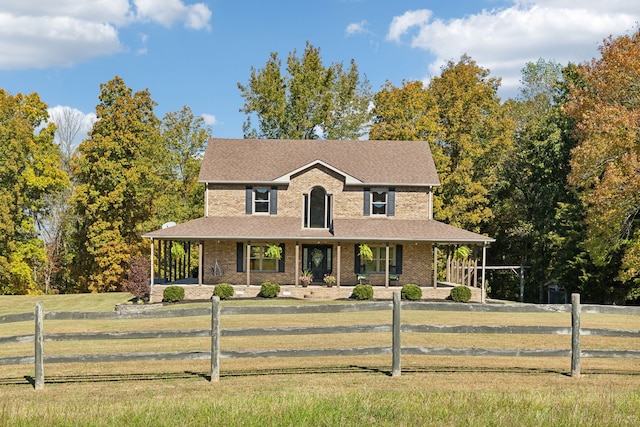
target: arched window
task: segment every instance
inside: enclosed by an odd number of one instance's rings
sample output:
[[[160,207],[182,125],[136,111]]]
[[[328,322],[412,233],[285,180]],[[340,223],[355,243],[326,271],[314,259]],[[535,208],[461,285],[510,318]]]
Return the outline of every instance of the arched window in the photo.
[[[312,189],[310,193],[304,195],[304,228],[329,228],[331,220],[331,195],[327,194],[323,187],[317,186]]]

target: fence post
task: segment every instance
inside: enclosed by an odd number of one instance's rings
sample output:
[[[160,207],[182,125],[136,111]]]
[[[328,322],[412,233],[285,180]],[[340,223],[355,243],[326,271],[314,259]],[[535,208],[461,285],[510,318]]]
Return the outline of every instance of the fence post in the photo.
[[[211,371],[210,382],[218,382],[219,380],[220,347],[220,298],[217,296],[212,296],[211,337]]]
[[[401,316],[401,298],[400,291],[393,291],[393,312],[392,335],[392,377],[400,377],[401,373],[401,336],[400,332]]]
[[[571,295],[572,313],[572,349],[571,372],[571,377],[580,378],[580,351],[581,353],[580,344],[580,314],[581,310],[580,301],[580,294],[576,293]]]
[[[35,335],[34,339],[35,345],[34,355],[35,367],[35,372],[34,387],[36,390],[40,390],[44,389],[44,363],[43,340],[43,306],[42,302],[36,302],[35,311]]]

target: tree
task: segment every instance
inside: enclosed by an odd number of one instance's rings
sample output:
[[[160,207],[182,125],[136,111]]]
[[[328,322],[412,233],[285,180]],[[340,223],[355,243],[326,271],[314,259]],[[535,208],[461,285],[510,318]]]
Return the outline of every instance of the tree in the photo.
[[[443,67],[441,75],[432,79],[428,88],[437,106],[438,131],[432,147],[435,162],[442,184],[436,191],[434,202],[436,218],[456,226],[480,232],[493,216],[490,201],[490,193],[497,183],[499,170],[511,153],[513,141],[513,122],[508,116],[497,95],[500,79],[489,77],[489,71],[478,66],[470,57],[463,55],[457,63],[450,61]]]
[[[640,30],[632,35],[605,39],[600,49],[601,57],[577,67],[576,77],[569,88],[569,100],[564,111],[576,121],[575,135],[579,142],[572,152],[569,182],[578,192],[586,208],[587,249],[594,262],[601,267],[615,265],[617,269],[616,282],[611,295],[616,302],[640,297],[640,158]]]
[[[147,90],[132,93],[121,78],[116,77],[100,87],[99,103],[96,108],[97,120],[87,139],[82,141],[72,165],[77,184],[73,200],[77,221],[74,237],[74,273],[82,289],[98,292],[118,290],[124,282],[129,258],[140,254],[142,247],[141,235],[143,223],[151,218],[155,195],[160,192],[160,183],[156,168],[161,163],[160,123],[154,113],[155,104]]]
[[[381,91],[375,94],[374,99],[373,119],[370,131],[370,139],[377,140],[388,140],[427,141],[433,144],[439,128],[437,119],[438,107],[430,91],[426,89],[420,81],[403,82],[402,87],[398,88],[387,82]]]
[[[577,273],[566,268],[575,259],[578,241],[573,239],[580,230],[579,211],[573,209],[580,204],[575,193],[566,190],[570,151],[575,143],[572,137],[573,122],[562,113],[564,97],[563,69],[558,63],[541,59],[534,63],[528,63],[522,71],[522,85],[518,97],[505,103],[509,114],[515,124],[514,150],[504,163],[496,190],[492,193],[492,207],[495,214],[489,233],[498,240],[492,248],[492,255],[506,265],[526,265],[532,267],[527,272],[525,300],[543,302],[542,285],[552,280],[557,280],[570,290],[578,288]],[[519,284],[514,281],[513,286],[501,286],[501,290],[493,289],[495,297],[511,298],[519,293]]]
[[[40,231],[43,241],[47,259],[41,269],[46,293],[54,288],[58,291],[66,291],[74,287],[68,275],[68,268],[71,255],[68,250],[69,235],[71,231],[73,215],[70,200],[75,188],[71,168],[71,159],[75,151],[75,141],[78,135],[85,125],[85,116],[79,110],[68,107],[58,107],[50,110],[50,122],[55,123],[55,141],[59,147],[61,167],[70,179],[71,185],[66,188],[62,192],[49,195],[46,199],[47,215],[37,217],[37,226]]]
[[[55,126],[51,124],[46,125],[48,117],[47,107],[36,94],[12,96],[0,88],[0,294],[18,294],[37,293],[42,291],[38,285],[37,273],[42,263],[46,262],[46,255],[36,227],[37,218],[47,214],[46,198],[62,191],[68,184],[68,177],[60,168],[59,148],[53,143]],[[36,132],[41,125],[45,127]]]
[[[189,107],[185,106],[180,111],[167,113],[163,119],[161,129],[161,137],[162,145],[165,155],[161,173],[165,190],[155,201],[156,211],[152,220],[154,223],[152,228],[169,221],[181,222],[201,217],[203,210],[203,184],[197,182],[203,153],[207,142],[211,135],[211,128],[206,126],[202,117],[195,117]]]
[[[288,56],[285,76],[280,69],[282,65],[277,53],[272,53],[264,68],[259,70],[252,67],[249,81],[247,86],[237,83],[245,102],[241,111],[249,116],[243,127],[245,138],[294,139],[314,139],[322,137],[330,139],[356,139],[363,135],[370,116],[368,110],[372,98],[368,81],[360,78],[357,66],[353,60],[346,72],[342,63],[334,64],[327,67],[322,64],[320,50],[307,42],[305,50],[299,59],[295,50]],[[253,128],[251,122],[252,114],[258,119],[258,129]]]
[[[442,186],[436,190],[434,201],[434,216],[455,226],[478,231],[486,228],[493,215],[490,205],[490,195],[497,183],[499,169],[512,150],[513,124],[496,93],[501,80],[489,77],[489,71],[481,68],[465,54],[457,64],[451,61],[442,69],[441,75],[432,79],[426,89],[420,82],[404,82],[400,89],[388,83],[375,96],[374,115],[370,135],[371,139],[408,140],[420,140],[429,142]]]

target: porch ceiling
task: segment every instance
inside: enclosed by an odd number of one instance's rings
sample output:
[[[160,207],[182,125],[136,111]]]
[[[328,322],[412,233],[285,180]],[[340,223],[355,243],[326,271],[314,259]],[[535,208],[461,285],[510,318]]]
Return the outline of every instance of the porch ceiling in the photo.
[[[272,241],[295,240],[372,241],[418,242],[470,244],[483,244],[496,241],[486,236],[464,230],[433,220],[415,220],[388,218],[334,219],[333,234],[327,229],[303,229],[301,219],[272,216],[247,216],[240,217],[204,217],[171,227],[146,233],[141,237],[168,240],[267,240]]]

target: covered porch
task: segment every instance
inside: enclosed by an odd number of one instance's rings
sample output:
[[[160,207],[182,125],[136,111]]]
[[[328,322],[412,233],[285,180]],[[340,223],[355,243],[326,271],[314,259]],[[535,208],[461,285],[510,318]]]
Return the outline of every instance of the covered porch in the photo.
[[[363,279],[375,287],[388,289],[410,283],[436,290],[441,286],[465,285],[471,288],[479,288],[481,301],[484,302],[485,264],[487,246],[493,239],[463,230],[432,220],[406,220],[348,219],[336,220],[330,229],[301,229],[299,219],[266,217],[247,218],[227,217],[206,217],[143,235],[151,241],[151,282],[154,287],[167,282],[178,283],[185,280],[192,285],[202,286],[223,283],[248,288],[270,281],[294,288],[304,288],[300,278],[308,268],[319,261],[320,275],[314,275],[313,285],[323,286],[321,279],[324,274],[335,277],[335,289],[353,286]],[[175,252],[189,253],[187,261],[180,262],[182,275],[167,276],[166,265],[173,265],[166,257],[173,257]],[[363,243],[375,249],[375,261],[364,263],[358,259],[357,250]],[[273,260],[263,256],[264,250],[269,245],[281,246],[281,259]],[[466,257],[455,257],[456,249],[465,246],[471,249]],[[314,259],[311,265],[312,253],[321,252],[320,260]],[[176,245],[190,250],[172,250]]]

